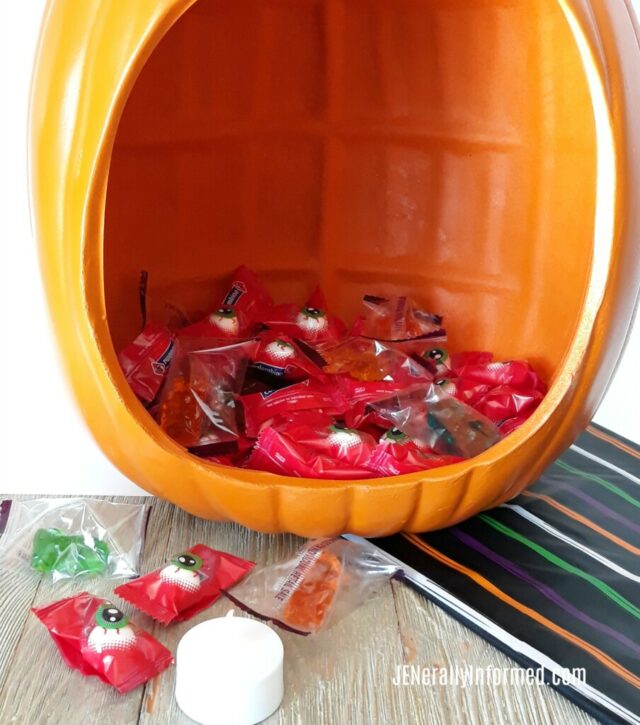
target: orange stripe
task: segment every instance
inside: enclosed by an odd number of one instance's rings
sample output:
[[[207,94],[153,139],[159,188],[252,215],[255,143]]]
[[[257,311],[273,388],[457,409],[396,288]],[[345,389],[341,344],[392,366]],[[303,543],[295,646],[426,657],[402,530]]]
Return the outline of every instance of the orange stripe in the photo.
[[[627,542],[620,538],[586,518],[566,507],[549,497],[544,495],[533,493],[528,490],[520,494],[530,498],[535,498],[541,500],[560,511],[565,515],[575,520],[613,542],[619,546],[636,555],[640,555],[640,549]]]
[[[632,456],[640,459],[640,452],[616,439],[602,432],[591,426],[587,426],[587,431],[592,435],[611,444]]]
[[[620,665],[612,658],[597,648],[556,624],[529,607],[516,600],[501,590],[483,576],[455,561],[428,545],[416,535],[410,534],[402,534],[405,538],[437,560],[455,570],[469,577],[486,590],[507,604],[546,627],[565,639],[571,642],[590,654],[605,666],[636,687],[640,689],[640,678]]]

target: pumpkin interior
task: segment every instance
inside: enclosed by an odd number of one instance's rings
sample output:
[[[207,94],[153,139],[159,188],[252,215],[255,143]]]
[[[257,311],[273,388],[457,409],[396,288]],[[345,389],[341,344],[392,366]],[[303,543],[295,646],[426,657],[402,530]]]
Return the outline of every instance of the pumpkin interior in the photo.
[[[596,163],[593,112],[582,62],[560,4],[550,0],[199,0],[172,27],[147,60],[126,103],[113,148],[107,195],[104,244],[104,281],[107,316],[116,351],[139,333],[138,277],[142,268],[149,272],[149,312],[154,317],[169,303],[194,316],[215,306],[230,270],[245,262],[260,274],[277,301],[302,301],[319,280],[333,310],[351,322],[363,294],[407,291],[426,307],[444,315],[452,349],[489,349],[501,357],[528,357],[551,382],[571,342],[585,295],[592,256]]]

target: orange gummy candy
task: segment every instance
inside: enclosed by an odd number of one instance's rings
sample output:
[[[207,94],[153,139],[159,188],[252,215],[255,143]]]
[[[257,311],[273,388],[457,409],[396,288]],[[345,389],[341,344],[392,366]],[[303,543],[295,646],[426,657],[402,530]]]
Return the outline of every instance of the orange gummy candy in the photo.
[[[311,632],[317,631],[322,625],[332,605],[337,589],[341,572],[341,565],[339,559],[333,554],[327,551],[323,551],[305,575],[289,598],[284,611],[284,621],[292,627]]]
[[[388,355],[376,353],[367,342],[368,348],[344,344],[322,353],[326,363],[324,371],[331,374],[349,374],[352,378],[363,381],[377,381],[385,379],[391,372],[391,361]]]
[[[186,376],[178,375],[172,382],[172,386],[162,402],[160,413],[160,424],[163,430],[177,442],[187,448],[198,444],[201,437],[203,421],[203,411],[195,397],[192,382]],[[202,399],[204,391],[196,391]]]

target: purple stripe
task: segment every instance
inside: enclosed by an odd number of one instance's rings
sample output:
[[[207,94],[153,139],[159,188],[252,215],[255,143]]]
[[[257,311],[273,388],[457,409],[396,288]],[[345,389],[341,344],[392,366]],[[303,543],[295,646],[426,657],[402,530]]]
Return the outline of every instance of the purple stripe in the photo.
[[[571,486],[554,480],[554,484],[585,502],[598,510],[604,515],[626,526],[640,535],[640,526],[629,520],[623,516],[612,510],[597,500],[585,493],[577,487]]]
[[[545,597],[574,617],[625,645],[636,654],[640,654],[640,646],[623,634],[592,618],[578,609],[558,594],[550,587],[542,583],[512,562],[489,549],[484,544],[455,527],[449,530],[453,536],[472,549],[478,552],[504,569],[536,589]]]
[[[12,505],[12,499],[4,499],[0,504],[0,536],[4,533],[9,517],[10,512]]]

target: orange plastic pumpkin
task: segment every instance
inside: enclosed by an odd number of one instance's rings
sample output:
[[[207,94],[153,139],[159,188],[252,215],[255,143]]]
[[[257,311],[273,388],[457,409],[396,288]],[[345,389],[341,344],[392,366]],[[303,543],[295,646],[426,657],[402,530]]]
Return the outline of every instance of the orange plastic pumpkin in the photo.
[[[92,432],[106,454],[133,482],[201,517],[234,520],[258,530],[316,536],[348,531],[366,535],[434,529],[454,523],[518,494],[570,443],[592,415],[614,371],[632,318],[640,275],[640,48],[629,0],[219,0],[49,0],[32,87],[31,150],[33,206],[50,309],[71,384]],[[141,268],[150,271],[151,297],[160,301],[169,288],[191,312],[214,301],[227,274],[242,261],[257,269],[277,299],[302,299],[318,278],[339,314],[352,318],[363,291],[406,291],[446,315],[453,347],[490,349],[500,356],[529,358],[552,383],[545,401],[523,427],[477,458],[422,474],[345,483],[287,478],[208,464],[186,453],[160,430],[127,387],[115,353],[138,332],[137,279]]]

